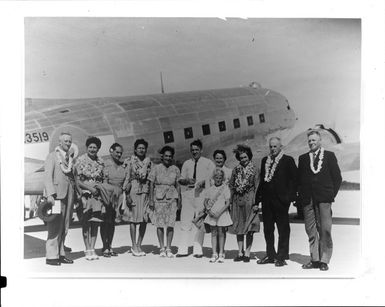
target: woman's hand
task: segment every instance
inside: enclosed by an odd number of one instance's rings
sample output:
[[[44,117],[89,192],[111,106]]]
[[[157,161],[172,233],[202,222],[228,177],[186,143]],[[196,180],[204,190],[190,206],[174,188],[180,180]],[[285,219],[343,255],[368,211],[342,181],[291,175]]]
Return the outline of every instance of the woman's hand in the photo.
[[[152,211],[153,210],[155,209],[154,200],[150,200],[149,203],[149,207]]]
[[[211,218],[212,217],[215,218],[215,214],[209,209],[208,208],[207,212]]]

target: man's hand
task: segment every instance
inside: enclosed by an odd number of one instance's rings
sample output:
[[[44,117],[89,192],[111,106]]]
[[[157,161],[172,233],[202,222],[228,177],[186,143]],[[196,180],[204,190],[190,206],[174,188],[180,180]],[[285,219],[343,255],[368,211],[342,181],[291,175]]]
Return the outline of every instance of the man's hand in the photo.
[[[149,203],[149,207],[152,211],[153,210],[155,209],[154,200],[150,200]]]
[[[254,205],[252,208],[253,212],[258,212],[259,210],[259,209],[258,205]]]

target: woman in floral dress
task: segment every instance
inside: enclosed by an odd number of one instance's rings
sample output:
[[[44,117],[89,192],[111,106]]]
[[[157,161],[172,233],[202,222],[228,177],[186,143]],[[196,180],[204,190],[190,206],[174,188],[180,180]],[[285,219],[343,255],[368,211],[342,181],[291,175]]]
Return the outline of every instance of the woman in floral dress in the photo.
[[[157,232],[160,248],[160,256],[170,258],[174,257],[171,251],[171,245],[173,237],[177,209],[181,207],[181,196],[178,181],[180,177],[180,170],[174,165],[172,163],[175,151],[171,146],[164,146],[160,151],[162,158],[162,163],[153,167],[148,178],[150,181],[150,207],[154,210],[153,223],[157,228]],[[166,249],[164,245],[164,228],[166,228],[166,236],[167,240]]]
[[[77,183],[81,191],[81,202],[83,207],[82,218],[81,216],[83,238],[86,250],[85,251],[86,260],[90,260],[99,259],[95,252],[95,245],[97,237],[99,223],[102,222],[101,212],[103,205],[97,185],[103,183],[103,173],[104,165],[103,161],[97,154],[101,146],[101,142],[99,138],[95,137],[89,137],[86,142],[87,152],[78,158],[75,166],[77,175]]]
[[[123,152],[123,146],[115,142],[110,148],[110,152],[111,158],[105,161],[104,174],[104,184],[112,185],[112,191],[110,200],[110,204],[106,207],[105,213],[103,215],[103,222],[101,223],[100,232],[103,244],[103,256],[106,257],[117,256],[118,254],[111,249],[112,242],[115,230],[115,221],[120,221],[120,209],[123,205],[124,193],[124,187],[123,185],[127,176],[127,168],[124,167],[123,161],[120,160]]]
[[[237,160],[240,162],[233,170],[229,183],[231,194],[230,202],[231,216],[233,223],[229,230],[229,232],[237,236],[238,248],[238,256],[233,260],[237,262],[239,261],[250,262],[250,252],[253,240],[253,236],[254,232],[259,232],[260,228],[258,214],[254,213],[259,209],[255,204],[255,195],[259,182],[259,169],[251,160],[253,155],[250,147],[243,145],[238,145],[234,152]],[[244,237],[246,234],[246,248],[244,251]]]
[[[148,220],[146,214],[149,202],[149,184],[148,175],[151,169],[151,162],[149,158],[146,158],[148,143],[143,139],[137,139],[134,144],[134,155],[128,158],[124,162],[127,168],[128,175],[124,186],[126,189],[128,212],[128,221],[130,225],[130,232],[132,243],[132,254],[135,256],[144,256],[146,255],[141,246],[145,233]],[[137,225],[139,225],[139,229],[138,238],[136,238],[136,233]]]

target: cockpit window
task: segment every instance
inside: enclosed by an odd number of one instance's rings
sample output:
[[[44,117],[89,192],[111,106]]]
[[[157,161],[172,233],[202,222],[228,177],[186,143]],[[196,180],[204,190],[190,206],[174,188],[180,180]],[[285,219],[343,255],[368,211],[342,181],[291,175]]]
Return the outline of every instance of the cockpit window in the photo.
[[[167,132],[163,132],[164,138],[164,140],[165,144],[174,142],[174,138],[173,133],[172,131],[165,131]]]
[[[221,132],[226,131],[226,125],[225,121],[220,121],[222,122],[218,122],[219,131]]]
[[[193,138],[193,132],[192,127],[188,127],[190,128],[185,128],[184,131],[185,139],[188,139]]]
[[[253,125],[254,124],[253,121],[253,117],[252,116],[248,116],[247,118],[247,122],[249,126]]]

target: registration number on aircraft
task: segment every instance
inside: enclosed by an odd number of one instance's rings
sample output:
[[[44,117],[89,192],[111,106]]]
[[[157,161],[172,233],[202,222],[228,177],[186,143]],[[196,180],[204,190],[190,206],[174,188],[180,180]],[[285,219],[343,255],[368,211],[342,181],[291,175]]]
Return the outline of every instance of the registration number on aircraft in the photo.
[[[34,143],[45,142],[49,141],[49,136],[47,132],[35,132],[31,133],[25,133],[25,143]]]

